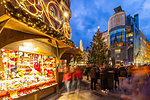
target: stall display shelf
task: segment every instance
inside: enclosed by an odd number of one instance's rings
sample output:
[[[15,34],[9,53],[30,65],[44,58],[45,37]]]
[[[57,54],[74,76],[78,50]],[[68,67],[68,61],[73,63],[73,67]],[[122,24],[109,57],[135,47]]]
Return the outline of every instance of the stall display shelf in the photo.
[[[49,88],[57,84],[56,81],[56,58],[53,57],[36,54],[33,54],[15,51],[7,50],[3,50],[2,53],[2,59],[4,67],[4,75],[1,75],[3,80],[1,81],[0,82],[0,87],[3,87],[1,88],[0,89],[0,100],[3,98],[5,98],[1,100],[6,100],[15,98],[19,98],[21,96],[27,95],[31,93],[32,93]],[[5,76],[7,77],[4,77]]]
[[[58,84],[54,82],[56,81],[51,81],[49,82],[44,82],[36,83],[28,87],[21,88],[19,89],[15,89],[8,91],[0,91],[1,95],[0,96],[0,100],[1,100],[2,97],[3,99],[3,100],[7,99],[5,100],[17,98],[22,96],[27,95],[34,92],[39,91],[41,88],[41,90],[52,86],[56,85]]]

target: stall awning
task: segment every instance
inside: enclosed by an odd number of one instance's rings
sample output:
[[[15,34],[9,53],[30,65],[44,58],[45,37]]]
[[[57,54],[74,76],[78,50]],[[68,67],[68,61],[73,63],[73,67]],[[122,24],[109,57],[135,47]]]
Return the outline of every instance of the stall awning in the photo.
[[[16,19],[5,14],[6,15],[1,16],[0,19],[0,24],[3,24],[0,30],[0,34],[4,29],[9,29],[13,30],[18,31],[29,34],[38,35],[42,36],[47,37],[47,39],[43,38],[45,39],[36,39],[42,42],[44,42],[50,44],[55,47],[58,45],[56,43],[56,40],[59,46],[59,48],[64,48],[68,47],[72,48],[70,45],[66,44],[62,41],[52,37],[53,36],[51,36],[36,29],[32,27],[30,27],[24,23],[18,20],[16,20]],[[5,21],[5,24],[2,23]],[[53,42],[54,40],[55,42]]]

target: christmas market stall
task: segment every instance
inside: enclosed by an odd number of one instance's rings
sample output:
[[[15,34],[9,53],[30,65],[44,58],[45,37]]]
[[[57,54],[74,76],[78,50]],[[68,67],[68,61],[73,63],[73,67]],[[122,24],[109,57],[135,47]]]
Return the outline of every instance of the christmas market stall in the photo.
[[[71,29],[69,25],[69,21],[71,17],[71,13],[69,8],[70,6],[70,1],[68,0],[68,3],[64,2],[65,1],[58,0],[46,2],[43,0],[0,0],[0,8],[3,8],[0,12],[0,99],[6,100],[10,99],[25,100],[39,100],[53,93],[57,92],[58,88],[58,82],[59,78],[58,73],[58,67],[60,60],[61,56],[69,49],[75,47],[75,44],[70,40],[71,36]]]

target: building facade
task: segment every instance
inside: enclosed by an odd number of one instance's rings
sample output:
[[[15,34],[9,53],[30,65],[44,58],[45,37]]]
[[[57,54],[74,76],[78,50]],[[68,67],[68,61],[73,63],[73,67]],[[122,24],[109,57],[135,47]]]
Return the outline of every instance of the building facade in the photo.
[[[102,38],[104,38],[104,41],[108,47],[109,49],[110,45],[110,40],[108,32],[108,30],[106,30],[106,31],[102,33]]]
[[[115,59],[115,63],[118,64],[120,64],[120,62],[129,63],[135,63],[139,60],[137,59],[141,59],[140,53],[141,53],[141,45],[144,47],[142,49],[143,50],[145,49],[145,42],[144,43],[145,39],[142,33],[142,37],[141,38],[141,33],[139,29],[139,19],[138,14],[134,15],[134,17],[133,17],[129,15],[127,16],[120,6],[114,9],[115,13],[115,14],[110,17],[108,24],[108,32],[110,40],[110,47],[111,55],[112,59]],[[142,60],[144,58],[143,56]],[[142,44],[141,43],[142,40],[142,43]],[[142,55],[144,55],[143,53]]]
[[[146,60],[145,60],[147,64],[150,64],[150,43],[147,39],[146,42]]]
[[[141,32],[140,33],[141,37],[140,35],[140,42],[141,40],[140,45],[141,45],[140,48],[140,56],[139,63],[143,65],[143,64],[147,63],[145,62],[146,58],[146,39],[145,35]]]

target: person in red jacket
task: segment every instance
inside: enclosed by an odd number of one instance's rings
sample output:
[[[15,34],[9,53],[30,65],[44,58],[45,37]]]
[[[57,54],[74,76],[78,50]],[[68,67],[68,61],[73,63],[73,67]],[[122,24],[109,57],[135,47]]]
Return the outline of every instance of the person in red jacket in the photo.
[[[72,91],[74,91],[76,86],[76,79],[77,81],[76,74],[76,69],[74,67],[72,70],[72,74],[71,72],[72,76],[72,80],[71,87]]]
[[[67,90],[67,94],[69,94],[70,90],[70,84],[71,78],[71,74],[69,70],[69,67],[65,67],[64,70],[63,80],[65,83],[65,85]]]
[[[81,81],[82,77],[82,73],[79,67],[77,67],[75,73],[76,73],[77,83],[77,92],[79,92]]]

